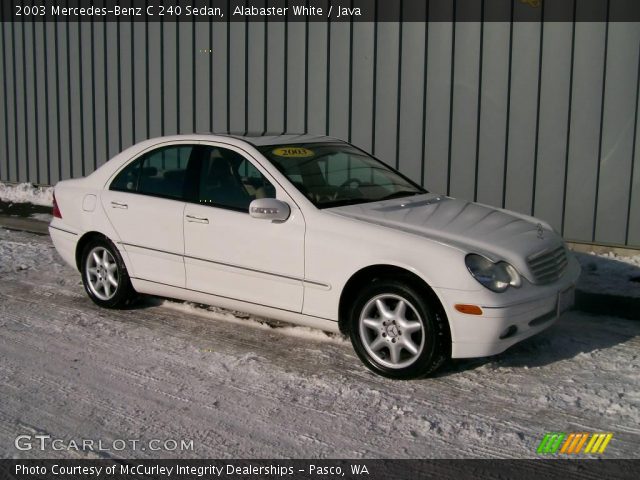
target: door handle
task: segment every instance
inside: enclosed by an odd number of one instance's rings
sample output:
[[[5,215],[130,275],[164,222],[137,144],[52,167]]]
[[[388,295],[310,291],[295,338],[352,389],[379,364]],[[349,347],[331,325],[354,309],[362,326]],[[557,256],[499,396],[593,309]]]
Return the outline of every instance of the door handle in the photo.
[[[128,209],[128,205],[124,203],[112,201],[111,204],[112,208]]]
[[[203,217],[199,217],[191,215],[186,215],[187,221],[193,223],[209,224],[209,222],[208,218]]]

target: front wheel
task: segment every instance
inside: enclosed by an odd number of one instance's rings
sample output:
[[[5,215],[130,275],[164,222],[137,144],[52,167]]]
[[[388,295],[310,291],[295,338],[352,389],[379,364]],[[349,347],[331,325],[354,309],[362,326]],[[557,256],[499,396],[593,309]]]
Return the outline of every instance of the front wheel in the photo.
[[[83,250],[81,271],[84,286],[87,293],[93,302],[102,307],[109,308],[120,308],[126,305],[133,296],[134,292],[122,258],[113,244],[106,239],[96,239],[89,242]]]
[[[350,313],[350,337],[357,355],[369,369],[383,376],[396,379],[409,379],[423,377],[436,371],[449,356],[450,346],[450,337],[447,321],[438,302],[424,291],[415,289],[410,283],[395,279],[374,281],[361,290],[353,303]]]

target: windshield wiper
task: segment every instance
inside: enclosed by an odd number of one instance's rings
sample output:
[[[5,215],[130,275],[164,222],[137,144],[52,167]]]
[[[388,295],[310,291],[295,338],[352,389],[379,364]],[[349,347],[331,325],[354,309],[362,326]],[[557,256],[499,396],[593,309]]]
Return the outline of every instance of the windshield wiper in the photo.
[[[420,195],[427,192],[405,191],[397,191],[381,198],[377,201],[391,200],[390,199],[405,197],[410,196]]]
[[[399,191],[388,195],[379,199],[359,198],[344,199],[321,203],[317,205],[319,209],[320,208],[331,208],[351,205],[376,202],[396,198],[419,195],[423,194],[428,192],[404,191]]]

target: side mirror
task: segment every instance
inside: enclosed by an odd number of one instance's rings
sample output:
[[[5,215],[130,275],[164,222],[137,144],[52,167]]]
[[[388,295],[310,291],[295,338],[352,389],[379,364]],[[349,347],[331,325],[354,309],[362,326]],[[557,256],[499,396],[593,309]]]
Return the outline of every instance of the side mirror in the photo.
[[[291,210],[287,203],[271,198],[263,198],[254,200],[250,203],[249,210],[250,215],[254,218],[271,220],[272,221],[285,221],[289,217]]]

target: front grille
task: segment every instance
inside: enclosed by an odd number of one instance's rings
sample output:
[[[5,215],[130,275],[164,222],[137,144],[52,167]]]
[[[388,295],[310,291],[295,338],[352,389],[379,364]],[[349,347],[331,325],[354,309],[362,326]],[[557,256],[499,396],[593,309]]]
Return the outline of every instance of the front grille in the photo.
[[[567,266],[568,262],[566,251],[563,244],[558,247],[550,250],[545,250],[532,255],[527,258],[527,263],[533,276],[533,282],[537,284],[547,284],[555,281],[560,278]]]

